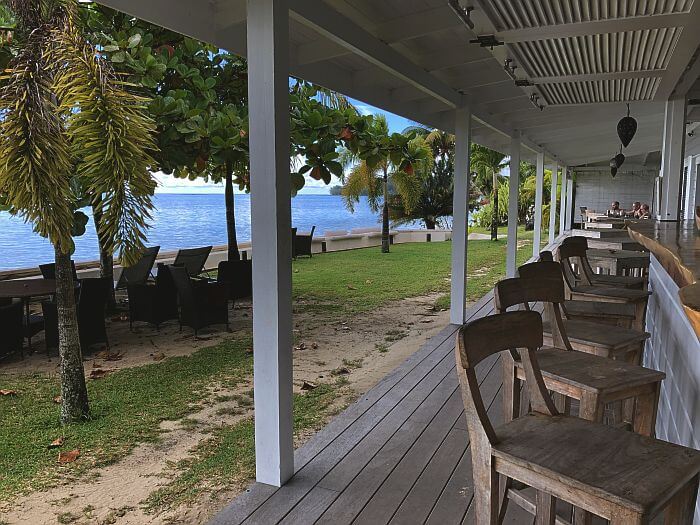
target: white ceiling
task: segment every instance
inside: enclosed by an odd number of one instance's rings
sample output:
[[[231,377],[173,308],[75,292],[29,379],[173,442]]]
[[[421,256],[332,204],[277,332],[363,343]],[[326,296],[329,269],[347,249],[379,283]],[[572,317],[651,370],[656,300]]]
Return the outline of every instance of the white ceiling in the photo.
[[[534,152],[542,147],[550,157],[570,166],[606,161],[619,150],[615,124],[626,112],[626,101],[639,124],[637,135],[624,153],[631,158],[648,158],[648,153],[659,150],[662,142],[664,102],[675,90],[683,94],[691,89],[700,72],[700,61],[694,62],[700,42],[700,3],[692,0],[469,0],[474,29],[467,28],[449,6],[447,0],[289,0],[291,14],[290,29],[290,73],[411,119],[452,132],[455,107],[470,102],[474,116],[474,140],[508,153],[510,136],[516,129],[522,133],[522,158],[534,160]],[[101,3],[243,55],[246,50],[245,0],[101,0]],[[479,35],[493,35],[504,44],[490,49],[469,42]],[[514,78],[530,80],[535,86],[516,87]],[[507,73],[503,64],[508,58],[515,67],[514,74]],[[540,110],[530,97],[536,97]]]

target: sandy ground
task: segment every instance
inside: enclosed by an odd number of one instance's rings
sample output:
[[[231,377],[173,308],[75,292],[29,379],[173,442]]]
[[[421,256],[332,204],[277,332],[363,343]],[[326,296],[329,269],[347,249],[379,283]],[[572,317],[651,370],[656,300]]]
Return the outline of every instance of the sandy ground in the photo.
[[[231,424],[251,415],[251,409],[233,401],[213,402],[187,418],[198,422],[195,429],[174,420],[162,423],[163,437],[161,443],[138,445],[130,455],[113,465],[95,470],[85,479],[65,483],[47,491],[34,493],[0,507],[0,524],[142,524],[203,523],[237,494],[241,487],[199,498],[198,502],[155,515],[143,512],[142,503],[151,493],[167,483],[174,474],[172,464],[190,456],[192,449],[202,440],[208,437],[207,431],[218,425]],[[322,324],[317,315],[297,314],[295,320],[294,377],[295,390],[300,390],[304,382],[315,384],[334,381],[341,375],[349,381],[337,403],[339,409],[369,389],[449,322],[448,312],[432,309],[436,296],[427,296],[400,301],[372,312]],[[96,368],[108,370],[159,362],[172,356],[184,355],[222,340],[231,335],[223,331],[202,332],[196,340],[187,328],[180,332],[176,323],[168,323],[157,332],[146,325],[138,325],[133,333],[129,331],[128,322],[116,317],[109,321],[110,351],[98,348],[86,357],[86,375]],[[19,373],[35,372],[56,373],[58,358],[44,354],[43,342],[38,337],[33,344],[38,351],[24,360],[5,364],[2,372]],[[232,331],[250,330],[252,324],[250,303],[238,304],[230,316]],[[239,394],[251,388],[247,383],[231,393],[217,390],[216,394]],[[238,408],[238,414],[217,414],[223,407]],[[309,437],[303,435],[297,446]]]

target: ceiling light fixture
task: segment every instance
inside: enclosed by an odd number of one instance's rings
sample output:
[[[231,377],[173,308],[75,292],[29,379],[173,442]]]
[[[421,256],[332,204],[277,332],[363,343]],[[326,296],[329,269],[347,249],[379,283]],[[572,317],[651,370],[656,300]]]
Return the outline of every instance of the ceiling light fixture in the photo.
[[[450,8],[454,11],[457,16],[469,29],[473,30],[475,26],[473,22],[470,17],[470,13],[475,8],[471,6],[466,7],[462,7],[458,0],[448,0],[448,4]]]

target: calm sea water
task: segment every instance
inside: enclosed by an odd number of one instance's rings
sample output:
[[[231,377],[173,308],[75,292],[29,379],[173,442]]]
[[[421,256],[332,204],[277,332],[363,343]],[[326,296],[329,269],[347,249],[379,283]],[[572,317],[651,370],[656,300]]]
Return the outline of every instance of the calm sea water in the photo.
[[[148,245],[160,245],[162,251],[201,246],[226,244],[224,196],[216,194],[197,195],[191,194],[158,194],[153,198],[156,207],[151,229],[148,234]],[[371,212],[364,198],[357,206],[353,214],[345,208],[341,197],[328,195],[300,195],[292,199],[292,211],[293,225],[306,232],[315,224],[318,235],[327,230],[337,230],[378,226],[378,215]],[[53,249],[49,242],[32,231],[32,226],[5,212],[0,212],[0,270],[29,267],[53,261]],[[98,259],[97,239],[93,223],[91,219],[86,234],[76,239],[76,251],[73,258],[77,261],[87,261]],[[250,195],[235,195],[238,240],[242,242],[250,240]],[[85,212],[92,215],[87,208]]]

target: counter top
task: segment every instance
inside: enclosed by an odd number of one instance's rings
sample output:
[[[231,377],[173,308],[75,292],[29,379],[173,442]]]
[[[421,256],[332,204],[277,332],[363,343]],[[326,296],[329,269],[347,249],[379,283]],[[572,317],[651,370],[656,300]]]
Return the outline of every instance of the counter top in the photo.
[[[686,313],[699,338],[700,336],[700,285],[698,281],[700,276],[700,233],[697,228],[694,221],[671,222],[641,221],[634,224],[629,225],[628,230],[630,237],[652,252],[679,288],[679,297]]]

